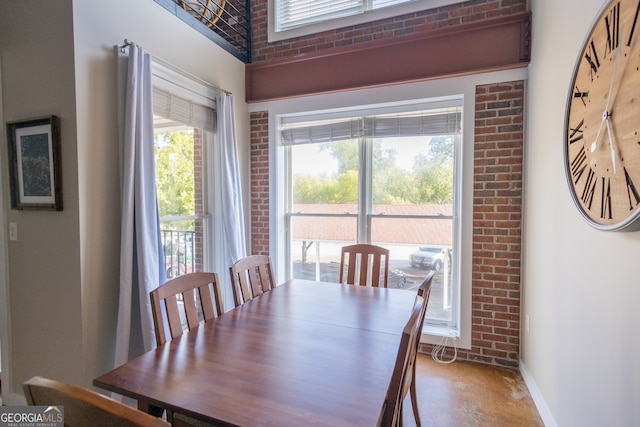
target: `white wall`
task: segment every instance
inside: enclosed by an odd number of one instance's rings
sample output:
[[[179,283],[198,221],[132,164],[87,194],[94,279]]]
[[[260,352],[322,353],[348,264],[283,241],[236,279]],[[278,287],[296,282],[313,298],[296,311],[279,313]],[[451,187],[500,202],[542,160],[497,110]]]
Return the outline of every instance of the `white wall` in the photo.
[[[3,373],[3,380],[10,383],[2,389],[21,393],[19,385],[31,375],[63,376],[70,381],[80,381],[81,371],[68,366],[82,366],[81,325],[81,307],[77,184],[74,79],[72,44],[71,0],[40,3],[0,1],[0,43],[2,47],[2,88],[3,118],[6,122],[48,115],[58,115],[61,124],[62,186],[65,208],[63,212],[26,211],[6,210],[6,220],[18,224],[18,240],[9,242],[7,247],[10,296],[7,307],[12,329],[6,333],[10,340],[2,345],[3,359],[10,369]],[[2,164],[4,200],[8,204],[8,178],[4,129],[2,135]],[[3,403],[11,403],[11,399],[3,394]]]
[[[566,101],[572,72],[588,30],[605,0],[532,0],[533,25],[532,60],[529,70],[525,164],[525,205],[523,299],[522,313],[530,317],[530,330],[522,332],[522,369],[548,426],[640,426],[640,308],[640,233],[610,233],[597,231],[586,224],[574,206],[565,180],[563,157],[563,131]]]
[[[7,220],[19,223],[19,241],[8,244],[11,299],[8,304],[11,318],[10,343],[2,345],[4,367],[9,353],[9,373],[3,372],[3,392],[5,378],[12,379],[11,395],[2,394],[4,403],[19,401],[22,382],[33,375],[47,375],[89,387],[94,378],[112,367],[119,284],[120,197],[116,46],[128,38],[156,56],[210,83],[233,93],[236,100],[237,130],[243,183],[249,195],[249,121],[244,91],[244,64],[151,0],[48,0],[23,0],[19,2],[0,0],[0,41],[2,57],[2,99],[4,120],[12,120],[41,114],[58,114],[62,122],[63,167],[65,210],[61,213],[7,211]],[[0,168],[6,181],[6,168],[4,160]]]

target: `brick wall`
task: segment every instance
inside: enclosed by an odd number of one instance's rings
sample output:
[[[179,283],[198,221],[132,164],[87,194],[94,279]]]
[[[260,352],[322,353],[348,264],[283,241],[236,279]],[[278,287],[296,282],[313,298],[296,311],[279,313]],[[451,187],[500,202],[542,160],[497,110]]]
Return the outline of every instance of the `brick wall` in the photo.
[[[472,346],[473,359],[503,365],[518,366],[520,319],[520,300],[522,192],[524,81],[476,87],[475,121],[473,241]]]
[[[472,349],[458,351],[458,358],[517,368],[519,361],[520,311],[522,189],[524,94],[524,82],[519,81],[476,87],[474,163],[472,286]],[[450,347],[446,352],[445,360],[454,354]],[[422,350],[430,353],[432,346],[424,345]]]
[[[268,112],[251,113],[250,122],[251,168],[251,254],[269,254],[269,145]]]
[[[290,57],[306,53],[315,52],[346,46],[352,46],[377,40],[391,39],[444,27],[450,27],[470,22],[498,17],[526,11],[526,0],[474,0],[383,20],[329,31],[274,43],[267,43],[267,0],[251,0],[252,34],[252,62]]]
[[[458,358],[509,367],[518,367],[519,357],[521,232],[524,95],[524,82],[519,81],[476,87],[476,100],[474,163],[472,291],[472,349],[458,351]],[[252,221],[253,253],[268,253],[268,113],[258,112],[251,115]],[[423,345],[421,351],[430,352],[433,346]],[[450,347],[445,354],[449,357],[453,354]]]

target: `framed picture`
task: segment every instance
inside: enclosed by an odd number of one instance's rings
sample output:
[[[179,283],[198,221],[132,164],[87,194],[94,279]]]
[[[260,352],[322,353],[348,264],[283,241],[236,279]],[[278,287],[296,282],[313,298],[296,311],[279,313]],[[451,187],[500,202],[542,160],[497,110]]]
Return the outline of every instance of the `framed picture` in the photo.
[[[58,211],[62,210],[62,199],[60,145],[59,119],[55,116],[45,117],[7,123],[8,158],[9,164],[11,195],[11,205],[12,209],[54,210]]]

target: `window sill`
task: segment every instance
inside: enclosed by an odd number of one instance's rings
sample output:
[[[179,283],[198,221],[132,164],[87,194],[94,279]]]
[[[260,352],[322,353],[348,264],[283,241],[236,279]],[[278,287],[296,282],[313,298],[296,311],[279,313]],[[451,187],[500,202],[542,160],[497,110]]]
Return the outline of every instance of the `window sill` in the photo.
[[[446,327],[448,326],[431,325],[425,324],[422,331],[423,337],[422,342],[426,342],[436,344],[442,337],[446,337],[456,339],[460,338],[460,332],[458,328]],[[427,338],[432,337],[433,342]]]

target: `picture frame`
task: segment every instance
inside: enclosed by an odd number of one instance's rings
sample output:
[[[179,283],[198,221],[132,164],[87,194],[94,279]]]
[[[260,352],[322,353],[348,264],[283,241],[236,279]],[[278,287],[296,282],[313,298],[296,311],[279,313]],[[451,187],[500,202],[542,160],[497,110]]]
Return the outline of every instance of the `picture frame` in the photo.
[[[61,211],[63,207],[62,199],[60,121],[58,117],[53,115],[44,117],[6,123],[10,182],[11,204],[12,209],[25,210],[46,210]]]

